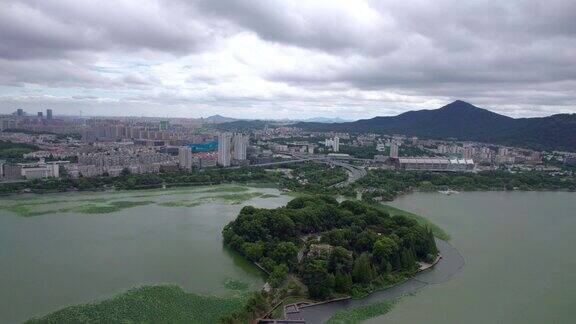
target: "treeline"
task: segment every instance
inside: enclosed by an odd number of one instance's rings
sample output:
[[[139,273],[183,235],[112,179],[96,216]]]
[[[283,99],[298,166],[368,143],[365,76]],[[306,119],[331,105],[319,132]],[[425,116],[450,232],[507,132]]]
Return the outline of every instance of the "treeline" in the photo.
[[[5,160],[9,162],[24,162],[23,155],[25,154],[37,151],[40,149],[38,146],[32,144],[22,143],[16,143],[8,141],[0,141],[0,160]]]
[[[33,192],[45,192],[77,190],[98,190],[111,188],[124,190],[154,188],[159,188],[163,185],[171,186],[182,185],[195,185],[218,184],[228,182],[237,182],[241,183],[252,182],[277,182],[279,178],[275,174],[268,172],[261,168],[251,168],[228,169],[216,168],[189,172],[183,171],[149,174],[132,174],[127,171],[123,171],[119,177],[111,177],[105,176],[73,179],[69,178],[35,180],[23,182],[11,183],[0,183],[0,194],[16,193],[25,190],[29,190]]]
[[[351,156],[356,158],[367,159],[373,159],[374,155],[383,154],[383,152],[379,152],[374,145],[366,146],[357,146],[345,145],[341,145],[339,149],[339,153],[349,154]]]
[[[24,129],[13,128],[11,129],[6,129],[2,132],[9,133],[20,133],[32,135],[55,135],[57,140],[63,140],[68,138],[72,138],[78,140],[82,138],[81,134],[77,133],[57,133],[46,131],[36,131]]]
[[[343,190],[353,195],[356,189],[362,190],[364,199],[382,198],[384,200],[392,200],[400,194],[416,190],[431,191],[449,188],[462,191],[493,190],[522,190],[526,191],[535,190],[576,190],[576,177],[572,176],[552,175],[548,173],[535,171],[513,173],[505,171],[488,171],[476,173],[441,173],[414,171],[370,170],[366,176],[358,181],[352,186]]]
[[[386,212],[367,204],[354,201],[345,201],[339,204],[334,198],[327,196],[307,196],[297,198],[291,201],[284,207],[273,209],[260,209],[249,206],[243,208],[238,217],[224,228],[223,233],[225,243],[252,261],[257,262],[271,273],[269,281],[273,287],[279,287],[288,273],[297,274],[308,288],[309,296],[315,299],[324,299],[341,295],[358,295],[379,287],[389,285],[415,273],[418,269],[418,261],[433,261],[438,253],[432,232],[428,228],[418,225],[415,221],[403,216],[391,216]]]

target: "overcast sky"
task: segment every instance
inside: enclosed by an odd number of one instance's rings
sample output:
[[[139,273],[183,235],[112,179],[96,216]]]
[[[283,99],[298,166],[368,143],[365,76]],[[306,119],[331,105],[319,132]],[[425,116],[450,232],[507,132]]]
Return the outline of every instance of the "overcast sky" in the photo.
[[[513,117],[543,116],[558,113],[576,113],[576,0],[505,0],[421,0],[399,1],[324,0],[318,1],[284,0],[0,0],[0,113],[9,113],[20,107],[32,113],[40,109],[52,108],[59,114],[110,115],[204,117],[215,114],[244,118],[301,118],[321,116],[354,119],[396,114],[409,110],[438,107],[458,99]]]

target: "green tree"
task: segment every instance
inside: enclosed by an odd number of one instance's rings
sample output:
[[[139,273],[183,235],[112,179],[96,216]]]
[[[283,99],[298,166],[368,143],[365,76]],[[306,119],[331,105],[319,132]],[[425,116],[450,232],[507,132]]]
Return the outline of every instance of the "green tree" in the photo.
[[[298,248],[294,243],[290,242],[279,242],[276,246],[272,251],[271,258],[279,264],[285,263],[288,267],[292,269],[296,266],[297,262]]]
[[[311,298],[319,299],[323,299],[327,298],[330,294],[331,288],[329,285],[327,266],[325,261],[319,260],[308,260],[303,266],[300,272],[302,280],[307,286],[309,290],[309,294]]]
[[[352,270],[353,262],[352,256],[351,252],[342,247],[337,246],[333,250],[330,256],[328,266],[328,270],[333,273],[341,272],[348,273]]]
[[[375,261],[380,267],[383,270],[387,272],[391,270],[390,264],[392,263],[392,259],[397,253],[399,248],[397,243],[392,239],[386,236],[382,236],[375,242],[373,247],[372,254]]]
[[[251,260],[253,261],[257,261],[261,259],[263,255],[264,251],[264,245],[260,240],[259,242],[253,243],[247,242],[242,245],[242,249],[244,254]]]
[[[288,273],[288,269],[289,270],[287,266],[283,264],[276,266],[270,275],[268,279],[269,282],[272,287],[276,288],[280,286],[286,277]]]
[[[336,272],[334,281],[335,281],[334,285],[334,289],[338,292],[343,293],[349,292],[352,287],[353,283],[350,274],[341,272],[342,271],[337,271],[339,272]]]
[[[361,255],[356,259],[352,273],[352,277],[355,283],[367,284],[373,280],[374,276],[374,271],[370,261],[370,257],[366,252]]]

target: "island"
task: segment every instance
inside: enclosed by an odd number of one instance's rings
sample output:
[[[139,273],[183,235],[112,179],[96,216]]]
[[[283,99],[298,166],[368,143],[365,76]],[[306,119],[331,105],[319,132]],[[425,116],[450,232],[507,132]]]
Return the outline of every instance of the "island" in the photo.
[[[256,312],[253,304],[260,303],[264,305],[261,310],[278,305],[292,295],[318,301],[349,297],[361,297],[373,291],[392,286],[413,276],[423,267],[434,263],[438,258],[438,251],[432,230],[415,220],[403,215],[392,215],[377,205],[351,200],[339,202],[331,196],[316,195],[299,197],[292,200],[284,207],[273,209],[255,208],[249,205],[243,208],[237,218],[223,228],[224,243],[256,264],[269,274],[267,287],[261,293],[256,293],[250,309],[246,307],[225,317],[223,322],[236,323],[268,315],[263,312]]]

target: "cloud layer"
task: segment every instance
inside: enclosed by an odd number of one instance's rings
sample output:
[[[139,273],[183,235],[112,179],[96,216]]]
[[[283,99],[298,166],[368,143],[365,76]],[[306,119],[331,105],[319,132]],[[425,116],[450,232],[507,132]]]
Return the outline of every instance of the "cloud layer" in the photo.
[[[0,3],[0,113],[7,113],[19,108],[34,110],[49,106],[61,113],[76,114],[80,110],[93,115],[156,115],[198,117],[217,113],[236,117],[255,118],[297,118],[319,116],[358,118],[396,114],[410,109],[435,108],[454,99],[462,99],[504,114],[519,117],[576,112],[576,2],[568,0],[459,1],[455,0],[376,1],[344,0],[299,1],[295,0],[195,0],[128,0],[108,1],[86,0],[6,0]]]

